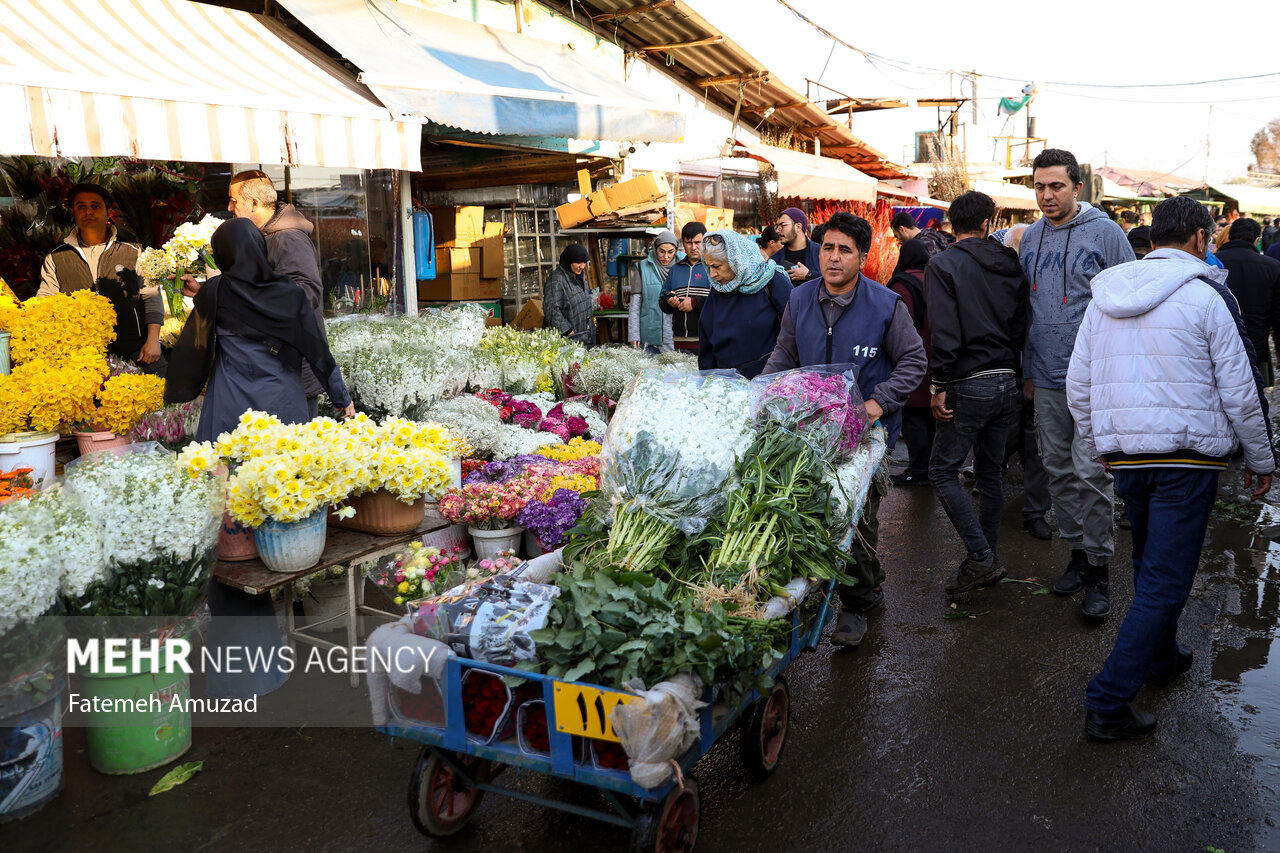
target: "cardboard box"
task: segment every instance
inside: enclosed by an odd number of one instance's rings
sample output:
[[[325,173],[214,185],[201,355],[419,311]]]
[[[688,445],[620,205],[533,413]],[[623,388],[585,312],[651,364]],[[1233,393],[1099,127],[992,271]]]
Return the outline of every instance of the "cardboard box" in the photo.
[[[481,275],[485,278],[500,279],[504,277],[505,264],[504,247],[504,236],[505,226],[500,222],[485,222],[484,227],[484,235],[480,242],[481,254]]]
[[[732,230],[733,226],[734,213],[732,209],[728,209],[711,207],[705,209],[702,221],[708,231],[725,230]]]
[[[432,216],[435,235],[434,240],[436,247],[457,248],[467,248],[484,236],[484,208],[479,206],[467,206],[463,207],[428,207]]]
[[[593,217],[590,211],[589,198],[584,197],[572,202],[560,205],[555,208],[561,228],[567,229],[576,227],[588,221]]]
[[[482,249],[476,245],[470,248],[451,248],[438,246],[436,254],[437,260],[437,275],[452,273],[475,273],[484,277],[482,270]]]
[[[543,327],[544,316],[542,299],[529,299],[524,305],[511,325],[521,330],[530,331]]]
[[[605,188],[604,192],[613,210],[651,202],[666,200],[670,187],[664,175],[657,173],[650,173]]]
[[[434,281],[418,281],[418,298],[425,301],[492,300],[501,298],[502,281],[494,279],[484,279],[477,273],[455,273],[439,273]]]

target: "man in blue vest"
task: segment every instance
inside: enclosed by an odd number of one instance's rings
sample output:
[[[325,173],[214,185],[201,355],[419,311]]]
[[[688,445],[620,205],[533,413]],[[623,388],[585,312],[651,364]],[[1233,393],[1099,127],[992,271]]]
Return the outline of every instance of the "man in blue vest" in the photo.
[[[837,212],[826,224],[819,260],[820,276],[794,289],[783,315],[777,344],[763,372],[769,374],[805,366],[851,363],[858,366],[858,383],[865,398],[868,421],[881,420],[886,428],[891,449],[901,429],[901,407],[926,374],[927,362],[924,347],[906,308],[895,292],[860,273],[873,239],[869,222],[846,212]],[[878,537],[877,508],[888,487],[882,476],[877,476],[871,487],[851,552],[855,560],[846,570],[858,583],[838,588],[843,609],[832,639],[834,645],[858,647],[867,630],[866,614],[884,603],[881,587],[886,573],[875,553]]]

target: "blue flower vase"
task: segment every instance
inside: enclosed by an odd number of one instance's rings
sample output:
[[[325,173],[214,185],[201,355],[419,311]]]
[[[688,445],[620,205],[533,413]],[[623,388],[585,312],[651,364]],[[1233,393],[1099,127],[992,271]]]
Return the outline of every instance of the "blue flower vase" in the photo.
[[[260,559],[269,570],[284,573],[292,573],[310,568],[320,561],[326,543],[328,512],[326,507],[296,522],[288,523],[271,520],[254,529],[254,537]]]

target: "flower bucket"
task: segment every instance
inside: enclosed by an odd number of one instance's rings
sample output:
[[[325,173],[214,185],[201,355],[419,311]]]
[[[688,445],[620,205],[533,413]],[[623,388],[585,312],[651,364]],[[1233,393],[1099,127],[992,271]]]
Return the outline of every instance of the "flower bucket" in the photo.
[[[36,812],[57,795],[63,787],[63,752],[61,689],[44,694],[45,701],[0,719],[0,822],[15,820]]]
[[[469,525],[468,530],[473,540],[475,547],[475,556],[477,560],[494,559],[500,551],[519,549],[524,531],[523,527],[513,526],[497,530],[486,530]]]
[[[0,331],[0,375],[9,375],[11,368],[9,350],[10,352],[10,341],[11,333],[7,331]]]
[[[32,469],[31,475],[33,483],[44,481],[51,482],[55,472],[55,448],[59,435],[55,432],[21,432],[0,435],[0,471],[11,471],[16,468],[27,467]]]
[[[141,668],[131,659],[125,674],[86,673],[80,674],[80,691],[87,699],[120,700],[134,703],[142,709],[89,712],[85,714],[90,764],[99,771],[111,775],[139,774],[172,762],[188,750],[192,741],[191,716],[185,705],[190,695],[190,677],[179,667],[173,667],[174,672],[166,672],[157,662]],[[95,704],[106,706],[113,704],[109,701]]]
[[[536,534],[531,529],[526,529],[524,535],[524,545],[525,553],[528,558],[533,558],[541,555],[547,553],[541,544]]]
[[[319,562],[324,550],[327,531],[328,509],[320,509],[309,516],[296,522],[288,523],[271,520],[254,529],[254,536],[260,559],[269,570],[284,573],[292,573],[310,568]]]
[[[127,436],[119,435],[109,431],[78,431],[74,433],[76,438],[80,455],[86,456],[92,453],[111,450],[115,448],[128,446],[132,443]]]
[[[421,497],[411,504],[402,503],[392,492],[385,489],[378,490],[347,498],[346,505],[356,510],[356,514],[349,519],[341,519],[334,515],[330,516],[330,522],[334,527],[380,535],[393,535],[411,532],[421,525],[425,516],[425,500]]]
[[[324,632],[346,630],[346,622],[342,620],[347,611],[347,591],[345,578],[334,578],[311,583],[307,594],[302,596],[302,600],[305,619],[304,627],[321,626],[315,629]]]
[[[258,552],[253,529],[243,525],[231,517],[229,513],[224,513],[218,545],[218,559],[223,561],[234,562],[258,558]]]

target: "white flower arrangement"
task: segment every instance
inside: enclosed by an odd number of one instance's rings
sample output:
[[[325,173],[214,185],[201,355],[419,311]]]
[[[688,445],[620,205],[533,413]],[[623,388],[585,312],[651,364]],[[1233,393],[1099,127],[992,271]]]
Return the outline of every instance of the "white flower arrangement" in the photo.
[[[140,452],[95,455],[81,459],[67,471],[65,487],[93,524],[108,565],[127,566],[168,559],[186,561],[199,557],[217,543],[222,515],[222,483],[211,477],[192,478],[177,466],[173,454],[157,449],[148,453],[145,445],[134,445]]]
[[[135,265],[136,272],[149,283],[152,284],[171,279],[177,274],[177,265],[174,256],[162,248],[146,248],[140,253]]]
[[[486,401],[470,395],[466,395],[442,401],[430,409],[426,416],[432,421],[441,423],[462,436],[472,446],[474,455],[492,457],[496,448],[506,435],[507,426],[501,422],[499,409]]]
[[[67,598],[78,598],[84,595],[93,582],[105,579],[107,567],[101,539],[94,523],[82,506],[62,488],[53,488],[43,491],[38,499],[52,510],[58,534],[58,558],[61,563],[60,593]]]
[[[581,345],[568,341],[553,329],[523,331],[507,326],[487,328],[476,349],[472,366],[471,387],[477,390],[499,387],[511,394],[522,394],[538,392],[555,392],[562,376],[584,357],[586,351]]]
[[[499,424],[502,432],[491,454],[496,461],[516,456],[533,453],[540,447],[565,443],[560,437],[551,433],[531,430],[510,424]]]
[[[61,564],[56,522],[52,509],[46,502],[33,499],[19,499],[0,505],[0,639],[15,626],[33,622],[56,602],[61,576]]]

